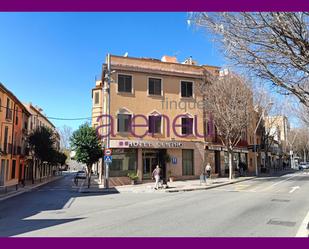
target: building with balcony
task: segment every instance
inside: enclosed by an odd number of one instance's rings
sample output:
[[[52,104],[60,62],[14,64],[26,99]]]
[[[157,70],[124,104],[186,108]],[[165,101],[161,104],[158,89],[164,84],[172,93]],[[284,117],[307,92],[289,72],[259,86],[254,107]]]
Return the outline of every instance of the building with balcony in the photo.
[[[30,114],[27,122],[27,130],[25,131],[28,135],[37,129],[44,126],[44,127],[48,128],[53,132],[55,141],[54,146],[56,150],[60,151],[60,137],[59,133],[54,125],[46,116],[41,108],[37,106],[35,106],[31,103],[25,103],[24,105],[27,110]],[[51,176],[54,169],[51,165],[44,164],[42,169],[40,171],[38,167],[39,163],[35,157],[34,159],[33,153],[29,150],[28,157],[28,163],[26,167],[26,171],[25,176],[26,180],[33,180],[40,179],[46,177]]]
[[[206,114],[205,123],[203,119],[203,98],[198,89],[203,82],[205,71],[218,75],[220,68],[215,66],[199,65],[191,58],[180,64],[175,57],[165,56],[161,59],[124,57],[111,55],[111,82],[109,90],[106,80],[107,65],[103,64],[103,78],[96,80],[96,86],[92,90],[92,124],[97,130],[105,147],[107,134],[111,137],[110,146],[113,150],[113,159],[110,169],[110,178],[125,178],[129,172],[137,172],[140,181],[151,180],[151,175],[156,165],[160,165],[164,178],[171,175],[177,179],[191,179],[199,177],[205,167],[206,162],[210,162],[213,168],[213,173],[219,175],[225,175],[228,165],[227,152],[220,142],[216,134],[214,125],[209,114]],[[236,166],[241,161],[248,164],[248,132],[246,131],[234,154],[234,162]],[[108,116],[108,90],[110,94],[110,116]],[[99,164],[96,169],[102,169]]]
[[[25,179],[26,153],[26,138],[27,134],[26,132],[28,119],[31,115],[14,94],[10,91],[2,84],[0,83],[0,136],[1,147],[0,156],[0,186],[7,186],[16,185]]]
[[[269,116],[265,117],[265,133],[268,134],[268,143],[269,151],[267,151],[268,160],[268,167],[274,169],[282,169],[283,165],[287,163],[289,156],[289,145],[288,147],[290,141],[288,136],[290,131],[290,125],[287,117],[283,115],[278,115],[276,116]]]

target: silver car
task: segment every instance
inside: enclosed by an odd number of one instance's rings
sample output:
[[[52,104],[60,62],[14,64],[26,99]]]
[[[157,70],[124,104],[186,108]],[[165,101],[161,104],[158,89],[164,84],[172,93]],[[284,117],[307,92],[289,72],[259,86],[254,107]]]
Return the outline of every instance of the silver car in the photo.
[[[299,168],[300,170],[309,169],[309,162],[302,162],[299,164]]]

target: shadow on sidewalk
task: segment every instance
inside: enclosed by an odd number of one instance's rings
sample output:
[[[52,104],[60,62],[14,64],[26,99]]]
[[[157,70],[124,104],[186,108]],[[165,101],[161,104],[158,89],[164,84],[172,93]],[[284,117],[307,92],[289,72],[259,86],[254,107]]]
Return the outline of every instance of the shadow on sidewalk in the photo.
[[[97,196],[111,194],[115,193],[112,191],[107,193],[103,192],[95,192],[81,193],[72,189],[72,186],[74,175],[72,174],[65,177],[45,185],[41,187],[0,202],[0,237],[7,237],[19,235],[29,232],[72,222],[83,219],[83,217],[70,217],[69,207],[73,202],[71,201],[75,198],[82,198],[92,196]],[[69,216],[66,218],[62,218],[48,219],[39,219],[35,216],[43,212],[48,212],[48,215],[57,216],[63,214]]]

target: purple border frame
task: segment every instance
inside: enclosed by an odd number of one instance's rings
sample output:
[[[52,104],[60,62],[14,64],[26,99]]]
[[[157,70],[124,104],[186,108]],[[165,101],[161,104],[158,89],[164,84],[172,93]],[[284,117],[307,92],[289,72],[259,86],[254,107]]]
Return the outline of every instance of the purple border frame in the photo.
[[[146,0],[0,0],[0,11],[20,11],[24,12],[29,11],[74,11],[78,12],[87,11],[91,12],[106,11],[206,11],[302,11],[309,10],[309,0],[295,0],[291,1],[287,0],[156,0],[152,1]],[[139,248],[156,249],[160,246],[173,248],[177,246],[178,249],[185,248],[230,248],[245,249],[278,248],[282,249],[301,248],[309,248],[309,239],[281,238],[210,238],[197,239],[191,238],[134,238],[130,239],[124,238],[103,239],[93,238],[69,238],[61,239],[41,238],[37,239],[31,238],[20,239],[4,238],[0,238],[0,242],[1,248],[26,248],[39,249],[72,248],[76,249],[95,248],[116,248],[120,247],[128,249],[131,248],[137,249]]]
[[[72,248],[76,249],[95,248],[107,248],[146,249],[170,248],[184,249],[193,248],[214,248],[245,249],[278,248],[282,249],[301,248],[308,248],[309,243],[309,239],[305,238],[290,238],[292,239],[284,238],[217,238],[219,239],[211,238],[56,238],[58,239],[52,238],[9,238],[7,239],[0,239],[1,246],[7,246],[7,248],[24,248],[39,249]]]
[[[93,12],[100,11],[207,11],[258,11],[300,11],[309,10],[309,0],[227,0],[156,0],[152,1],[146,0],[0,0],[0,11],[77,11],[89,11]]]

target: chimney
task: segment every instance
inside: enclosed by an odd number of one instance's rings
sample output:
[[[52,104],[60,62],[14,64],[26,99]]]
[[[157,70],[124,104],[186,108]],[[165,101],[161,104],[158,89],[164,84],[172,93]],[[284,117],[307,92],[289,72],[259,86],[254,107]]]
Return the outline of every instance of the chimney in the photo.
[[[178,63],[177,58],[174,56],[170,56],[164,55],[161,59],[162,62],[177,63]]]

